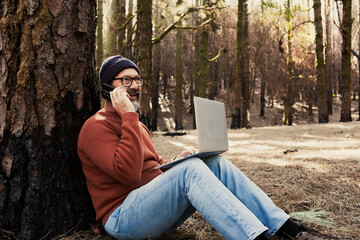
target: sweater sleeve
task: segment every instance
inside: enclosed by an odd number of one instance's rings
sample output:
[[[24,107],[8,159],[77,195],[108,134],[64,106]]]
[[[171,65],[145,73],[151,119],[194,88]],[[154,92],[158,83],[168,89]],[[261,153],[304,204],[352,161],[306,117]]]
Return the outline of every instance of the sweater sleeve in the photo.
[[[139,123],[138,114],[130,112],[122,115],[122,120],[121,133],[117,132],[111,124],[104,120],[100,121],[94,120],[93,124],[86,125],[79,137],[79,144],[80,151],[83,151],[92,162],[109,175],[126,185],[133,186],[140,183],[144,159],[143,158],[143,149],[141,127]]]

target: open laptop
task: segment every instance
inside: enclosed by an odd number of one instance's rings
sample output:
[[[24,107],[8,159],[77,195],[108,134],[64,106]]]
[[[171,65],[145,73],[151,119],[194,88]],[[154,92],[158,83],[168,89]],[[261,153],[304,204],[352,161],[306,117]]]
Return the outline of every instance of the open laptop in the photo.
[[[190,158],[196,157],[201,159],[205,159],[210,157],[224,152],[228,150],[228,145],[227,124],[226,120],[225,107],[224,103],[203,98],[198,97],[194,97],[195,115],[196,124],[197,128],[198,144],[198,152],[194,153],[173,161],[163,165],[157,167],[156,169],[167,167],[168,168],[178,163]]]

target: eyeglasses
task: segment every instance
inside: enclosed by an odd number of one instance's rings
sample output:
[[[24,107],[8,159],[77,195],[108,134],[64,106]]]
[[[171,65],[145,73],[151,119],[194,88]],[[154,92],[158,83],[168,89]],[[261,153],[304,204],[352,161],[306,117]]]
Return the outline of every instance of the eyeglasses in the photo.
[[[112,80],[121,80],[122,85],[125,87],[130,87],[131,85],[134,80],[137,85],[137,86],[141,87],[143,84],[143,79],[138,76],[137,77],[123,76],[125,77],[115,78]]]

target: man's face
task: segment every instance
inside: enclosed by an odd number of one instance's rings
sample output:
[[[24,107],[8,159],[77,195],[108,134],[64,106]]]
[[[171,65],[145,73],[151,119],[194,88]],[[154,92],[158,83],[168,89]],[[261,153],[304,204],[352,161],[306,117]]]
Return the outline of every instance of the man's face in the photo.
[[[115,88],[119,87],[126,90],[129,95],[129,98],[133,104],[140,101],[141,86],[137,86],[139,85],[134,81],[132,81],[130,86],[127,87],[123,86],[122,82],[120,79],[116,79],[116,78],[129,77],[135,78],[136,77],[140,77],[135,69],[131,68],[127,68],[122,71],[117,75],[115,76],[115,80],[112,81],[112,86],[116,87]]]

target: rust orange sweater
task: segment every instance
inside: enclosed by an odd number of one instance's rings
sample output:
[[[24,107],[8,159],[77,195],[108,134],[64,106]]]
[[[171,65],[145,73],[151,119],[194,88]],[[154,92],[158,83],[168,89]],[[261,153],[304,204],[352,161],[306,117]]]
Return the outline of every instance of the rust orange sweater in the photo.
[[[133,112],[125,113],[120,117],[111,105],[111,103],[107,101],[105,108],[101,109],[84,123],[78,138],[78,154],[81,160],[83,171],[86,177],[87,186],[96,212],[96,219],[101,220],[104,225],[109,216],[124,200],[131,191],[149,182],[163,172],[153,168],[166,162],[157,154],[149,131],[143,124],[139,122],[138,114]]]

